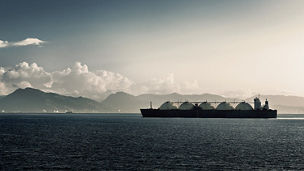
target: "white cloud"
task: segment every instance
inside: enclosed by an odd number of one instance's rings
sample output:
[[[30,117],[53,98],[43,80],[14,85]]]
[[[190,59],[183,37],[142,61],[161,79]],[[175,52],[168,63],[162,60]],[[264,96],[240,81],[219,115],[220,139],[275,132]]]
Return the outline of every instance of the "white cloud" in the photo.
[[[40,45],[46,42],[41,40],[40,40],[36,38],[27,38],[27,39],[13,43],[14,46],[21,46],[36,45]]]
[[[151,93],[163,94],[175,92],[179,92],[180,90],[180,85],[175,83],[174,74],[171,73],[161,78],[153,78],[144,83],[141,84],[136,86],[140,87],[140,92]]]
[[[0,40],[0,48],[9,47],[10,47],[17,46],[15,47],[22,46],[26,46],[33,45],[40,46],[46,42],[44,41],[43,41],[37,38],[26,38],[26,39],[19,41],[15,42],[11,42]]]
[[[67,95],[80,96],[88,97],[93,99],[100,100],[104,98],[104,94],[108,91],[128,91],[133,82],[126,77],[118,73],[102,70],[93,71],[89,71],[88,66],[77,61],[71,68],[69,67],[61,71],[48,72],[46,71],[35,63],[30,64],[26,62],[23,62],[11,68],[5,67],[0,67],[0,94],[7,94],[13,91],[18,88],[32,87],[47,91],[55,92]]]
[[[120,74],[108,71],[102,70],[98,70],[93,72],[89,70],[87,65],[83,65],[79,62],[76,62],[73,67],[65,69],[62,71],[56,71],[52,73],[53,80],[52,89],[64,94],[68,94],[76,96],[84,96],[89,97],[95,99],[100,99],[106,91],[127,91],[133,83],[132,81],[125,77]]]
[[[133,87],[132,92],[136,94],[146,93],[161,94],[166,94],[175,92],[178,93],[185,93],[187,94],[200,93],[200,87],[197,80],[191,81],[178,82],[175,78],[174,74],[172,73],[168,73],[170,74],[165,75],[162,77],[158,78],[154,78],[143,83],[137,85]]]
[[[28,64],[27,62],[23,62],[11,68],[7,68],[1,67],[0,70],[0,82],[4,85],[5,89],[4,87],[2,91],[4,94],[4,92],[8,93],[18,88],[33,87],[41,89],[45,89],[48,87],[44,85],[46,84],[50,84],[52,82],[52,78],[50,73],[46,72],[42,67],[39,67],[36,63]]]
[[[4,41],[0,40],[0,48],[7,47],[8,46],[8,42],[6,41]]]
[[[101,100],[110,92],[122,91],[134,94],[151,93],[165,94],[174,92],[183,93],[198,93],[200,87],[196,81],[179,83],[175,80],[174,74],[168,74],[161,78],[155,78],[143,83],[136,84],[128,78],[120,74],[109,71],[103,70],[90,71],[88,66],[79,62],[77,62],[72,66],[59,71],[49,72],[45,71],[43,67],[39,66],[35,63],[30,64],[26,62],[22,62],[13,67],[0,67],[0,95],[8,94],[18,88],[32,87],[47,91],[63,94],[65,95],[80,96],[88,97],[97,100]]]

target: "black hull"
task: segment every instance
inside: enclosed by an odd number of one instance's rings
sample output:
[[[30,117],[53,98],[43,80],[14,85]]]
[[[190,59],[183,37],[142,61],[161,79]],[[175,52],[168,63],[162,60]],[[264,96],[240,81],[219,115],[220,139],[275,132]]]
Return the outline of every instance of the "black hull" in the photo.
[[[198,109],[190,110],[169,110],[149,109],[140,109],[143,117],[169,117],[190,118],[277,118],[277,110],[202,110]]]

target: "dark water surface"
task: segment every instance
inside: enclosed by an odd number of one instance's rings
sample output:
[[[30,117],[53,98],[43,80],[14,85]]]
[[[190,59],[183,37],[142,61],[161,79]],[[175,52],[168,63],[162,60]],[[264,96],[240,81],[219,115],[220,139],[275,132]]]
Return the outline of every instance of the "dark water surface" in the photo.
[[[0,170],[100,170],[104,169],[111,170],[156,170],[160,169],[201,170],[220,170],[233,169],[246,170],[251,169],[304,170],[304,115],[280,115],[278,119],[206,119],[150,118],[143,118],[137,114],[0,114]]]

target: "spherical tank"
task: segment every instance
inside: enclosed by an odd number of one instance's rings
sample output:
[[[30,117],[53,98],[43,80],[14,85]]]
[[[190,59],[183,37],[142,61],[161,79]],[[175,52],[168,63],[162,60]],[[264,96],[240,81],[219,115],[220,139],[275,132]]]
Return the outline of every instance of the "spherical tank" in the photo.
[[[221,102],[216,108],[216,110],[233,110],[234,109],[233,106],[229,105],[231,104],[226,102]]]
[[[245,102],[242,102],[238,104],[235,109],[238,110],[253,110],[252,106],[249,104]]]
[[[164,103],[158,108],[161,110],[170,110],[177,109],[177,106],[173,103],[169,101],[168,101]]]
[[[212,107],[210,103],[206,102],[202,102],[199,106],[202,110],[211,110],[215,108],[213,106]]]
[[[188,102],[185,102],[183,103],[179,106],[180,111],[181,110],[191,110],[195,107],[194,106],[193,104]]]

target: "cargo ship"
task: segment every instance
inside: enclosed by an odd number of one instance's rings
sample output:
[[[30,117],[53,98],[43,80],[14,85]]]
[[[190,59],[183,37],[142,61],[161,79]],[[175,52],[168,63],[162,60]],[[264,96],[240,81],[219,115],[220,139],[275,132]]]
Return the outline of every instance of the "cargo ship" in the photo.
[[[159,108],[155,109],[152,106],[152,102],[150,102],[150,108],[144,109],[140,109],[141,113],[143,117],[166,117],[171,118],[169,117],[192,118],[277,118],[277,110],[270,109],[268,101],[266,100],[264,105],[262,107],[260,99],[256,97],[254,100],[254,108],[248,103],[244,101],[240,102],[211,102],[206,101],[202,102],[172,102],[168,101],[162,104]],[[237,103],[236,107],[231,106],[232,103],[236,104]],[[213,106],[216,105],[216,107]]]

